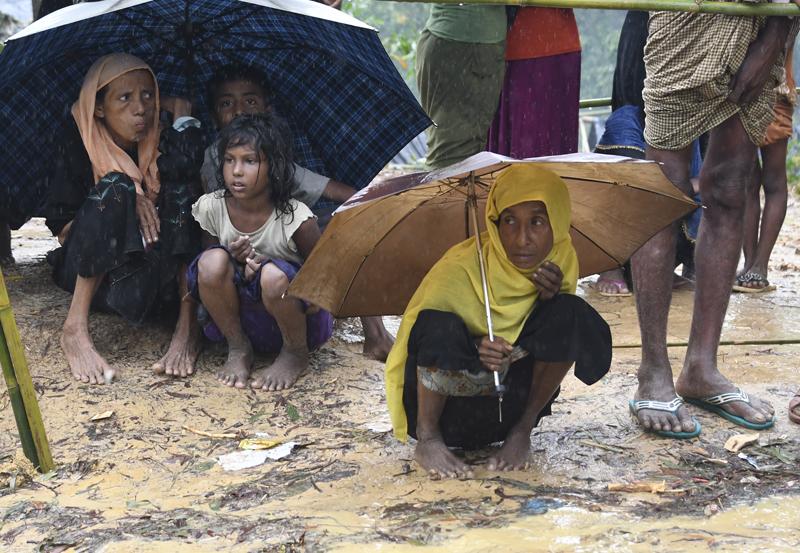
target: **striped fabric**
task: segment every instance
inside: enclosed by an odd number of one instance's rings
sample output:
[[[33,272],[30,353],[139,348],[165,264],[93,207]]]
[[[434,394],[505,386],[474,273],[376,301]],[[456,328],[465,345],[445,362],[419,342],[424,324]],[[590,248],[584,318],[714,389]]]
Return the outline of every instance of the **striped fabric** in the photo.
[[[658,149],[675,150],[684,148],[701,135],[738,112],[752,142],[757,145],[761,143],[767,128],[773,119],[774,90],[783,77],[783,55],[776,63],[761,95],[749,104],[739,106],[727,101],[732,79],[744,60],[749,46],[756,38],[765,21],[763,17],[740,17],[716,14],[696,14],[676,12],[653,12],[650,17],[648,40],[645,49],[645,61],[647,76],[643,93],[646,115],[645,138],[648,144]]]
[[[328,19],[295,13],[288,9],[307,13],[331,8],[297,0],[155,0],[147,2],[128,1],[131,7],[10,40],[0,57],[0,215],[17,220],[34,214],[47,192],[38,183],[48,170],[58,130],[67,119],[70,106],[76,100],[85,73],[94,60],[108,53],[125,51],[145,59],[155,71],[162,94],[190,97],[211,141],[212,124],[206,98],[206,85],[217,70],[232,63],[256,67],[268,77],[276,110],[289,120],[294,132],[296,161],[302,166],[362,189],[404,145],[431,124],[393,65],[374,30],[330,20],[347,18],[337,12]],[[48,16],[61,17],[76,5]],[[116,0],[94,3],[114,6]]]

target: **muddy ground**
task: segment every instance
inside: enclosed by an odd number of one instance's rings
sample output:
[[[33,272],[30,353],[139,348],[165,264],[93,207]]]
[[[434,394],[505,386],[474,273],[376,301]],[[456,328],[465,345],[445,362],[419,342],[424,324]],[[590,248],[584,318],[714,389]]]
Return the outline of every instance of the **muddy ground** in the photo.
[[[314,355],[312,367],[292,390],[278,393],[231,390],[216,383],[212,370],[223,361],[223,349],[210,347],[202,354],[197,375],[183,381],[155,375],[148,368],[167,349],[170,325],[133,327],[110,315],[94,315],[91,329],[100,351],[121,370],[117,383],[94,387],[73,382],[61,355],[57,336],[71,298],[51,284],[43,253],[53,245],[43,225],[35,221],[13,236],[19,264],[4,272],[58,470],[24,484],[14,460],[19,446],[7,394],[0,393],[0,487],[11,478],[19,487],[0,489],[0,551],[273,551],[404,550],[426,544],[425,551],[490,551],[502,546],[509,551],[797,551],[800,545],[800,428],[787,422],[786,405],[800,382],[800,281],[800,209],[794,199],[774,258],[770,278],[779,288],[770,294],[734,296],[725,327],[719,362],[749,392],[768,398],[777,407],[778,423],[739,455],[724,450],[725,440],[744,430],[695,409],[704,431],[699,439],[677,442],[643,434],[628,415],[627,403],[635,388],[639,338],[632,298],[601,298],[584,281],[579,290],[611,323],[616,345],[611,373],[591,389],[569,376],[553,412],[532,435],[532,468],[526,472],[490,473],[482,464],[490,450],[470,454],[477,476],[469,481],[431,482],[412,461],[413,446],[396,442],[388,430],[381,364],[362,358],[356,321],[339,322],[334,339]],[[297,443],[290,456],[241,471],[224,472],[216,458],[237,450],[240,437],[269,437]],[[692,290],[677,290],[670,325],[671,357],[679,369],[690,319]],[[656,493],[609,491],[609,484],[652,484]],[[211,439],[184,428],[237,436]],[[113,416],[93,423],[89,418],[111,409]]]

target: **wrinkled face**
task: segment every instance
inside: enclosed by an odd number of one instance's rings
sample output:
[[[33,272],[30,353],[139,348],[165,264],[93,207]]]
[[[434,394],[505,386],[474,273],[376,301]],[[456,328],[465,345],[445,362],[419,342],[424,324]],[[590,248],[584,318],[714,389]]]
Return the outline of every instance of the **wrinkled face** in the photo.
[[[95,116],[103,121],[115,143],[124,150],[129,151],[146,136],[155,119],[155,85],[151,73],[143,69],[129,72],[119,76],[103,88],[104,94],[102,101],[97,103],[95,107]]]
[[[269,182],[268,173],[268,162],[265,156],[256,151],[251,145],[240,145],[226,149],[223,161],[223,177],[226,187],[235,198],[245,200],[266,196]]]
[[[545,204],[540,201],[528,201],[510,207],[503,210],[497,223],[501,242],[510,261],[520,269],[531,269],[536,267],[546,258],[553,246],[553,233]]]
[[[215,118],[218,129],[224,128],[237,116],[243,114],[264,114],[270,109],[266,99],[265,92],[261,86],[248,80],[232,80],[221,83],[216,89],[214,110]]]

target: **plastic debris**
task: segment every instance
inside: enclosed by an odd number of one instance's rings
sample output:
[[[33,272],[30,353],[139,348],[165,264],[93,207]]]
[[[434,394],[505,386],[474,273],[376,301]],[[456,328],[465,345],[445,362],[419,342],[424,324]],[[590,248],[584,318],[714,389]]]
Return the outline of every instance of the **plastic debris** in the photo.
[[[114,414],[114,410],[110,410],[96,414],[89,419],[90,421],[94,422],[104,420],[111,418]]]
[[[278,460],[288,456],[292,451],[296,444],[295,442],[288,442],[268,450],[242,450],[220,456],[217,460],[225,471],[235,471],[254,467],[263,464],[267,459],[274,460]]]

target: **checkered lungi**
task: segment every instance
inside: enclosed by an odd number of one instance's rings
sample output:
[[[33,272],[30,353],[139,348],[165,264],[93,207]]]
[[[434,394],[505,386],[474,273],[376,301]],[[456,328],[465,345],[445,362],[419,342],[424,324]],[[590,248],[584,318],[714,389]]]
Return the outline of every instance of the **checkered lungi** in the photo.
[[[741,106],[728,101],[732,80],[746,57],[749,45],[755,40],[766,22],[766,17],[746,17],[717,14],[696,14],[680,12],[652,12],[649,21],[649,34],[645,50],[646,79],[643,94],[646,115],[645,140],[651,147],[667,150],[679,150],[689,145],[702,134],[712,129],[738,112],[745,129],[754,144],[760,145],[770,124],[774,118],[773,106],[776,99],[775,89],[783,79],[784,55],[780,55],[761,94],[754,101]],[[750,2],[764,2],[768,0],[746,0]]]

